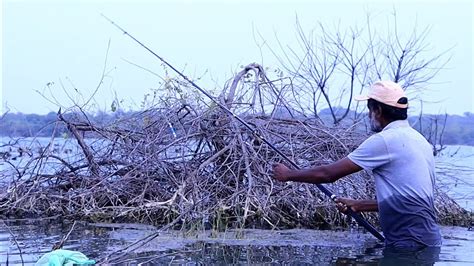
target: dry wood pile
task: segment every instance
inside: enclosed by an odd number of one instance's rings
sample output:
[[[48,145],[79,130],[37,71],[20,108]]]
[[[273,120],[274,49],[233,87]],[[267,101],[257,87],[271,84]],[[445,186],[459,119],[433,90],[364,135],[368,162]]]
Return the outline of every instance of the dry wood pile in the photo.
[[[13,217],[56,216],[97,221],[130,221],[172,226],[176,228],[196,229],[211,228],[222,230],[229,228],[289,228],[293,227],[330,228],[352,224],[346,216],[338,212],[333,203],[312,185],[274,181],[271,176],[271,163],[283,161],[278,155],[251,132],[217,106],[197,101],[184,103],[181,97],[170,97],[139,112],[124,115],[106,124],[99,125],[90,121],[85,113],[75,112],[71,115],[58,113],[58,124],[66,125],[78,150],[67,156],[52,153],[54,140],[39,152],[32,154],[20,167],[3,158],[4,167],[0,175],[3,188],[0,192],[0,215]],[[302,167],[332,162],[345,156],[367,136],[347,126],[326,126],[316,119],[282,117],[273,109],[265,109],[272,100],[257,95],[269,95],[270,84],[259,67],[253,65],[240,73],[219,99],[255,128],[261,136],[268,140]],[[373,179],[364,171],[326,186],[338,195],[356,198],[375,198]],[[446,195],[439,191],[436,202],[442,223],[461,224],[468,222],[468,214]],[[186,85],[175,80],[165,85],[180,90],[187,90]],[[248,106],[241,103],[249,86],[253,89]],[[253,70],[255,82],[245,83],[245,75]],[[370,222],[377,224],[376,214],[363,214]]]

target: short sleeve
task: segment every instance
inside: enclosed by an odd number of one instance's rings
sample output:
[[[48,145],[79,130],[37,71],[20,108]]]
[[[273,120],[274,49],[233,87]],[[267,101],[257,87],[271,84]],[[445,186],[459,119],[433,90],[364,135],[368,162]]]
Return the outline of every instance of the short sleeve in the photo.
[[[361,145],[347,156],[351,161],[359,166],[365,170],[369,170],[372,171],[376,168],[380,167],[390,162],[390,155],[387,148],[385,141],[381,135],[375,134],[370,137],[364,141]]]

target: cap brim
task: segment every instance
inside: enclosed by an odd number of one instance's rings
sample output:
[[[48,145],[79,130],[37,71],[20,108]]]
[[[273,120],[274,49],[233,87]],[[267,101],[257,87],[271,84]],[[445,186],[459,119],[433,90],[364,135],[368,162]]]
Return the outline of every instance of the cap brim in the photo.
[[[358,96],[354,96],[354,100],[359,101],[364,101],[369,99],[371,98],[366,95],[356,95]]]

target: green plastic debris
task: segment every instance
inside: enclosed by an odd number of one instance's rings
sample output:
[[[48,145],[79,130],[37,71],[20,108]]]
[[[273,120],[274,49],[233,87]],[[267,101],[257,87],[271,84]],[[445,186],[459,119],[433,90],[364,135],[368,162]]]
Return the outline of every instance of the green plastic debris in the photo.
[[[77,265],[86,265],[95,264],[95,261],[87,258],[87,256],[80,252],[60,249],[58,249],[45,254],[37,261],[35,265],[40,266],[62,266],[64,265],[68,266]]]

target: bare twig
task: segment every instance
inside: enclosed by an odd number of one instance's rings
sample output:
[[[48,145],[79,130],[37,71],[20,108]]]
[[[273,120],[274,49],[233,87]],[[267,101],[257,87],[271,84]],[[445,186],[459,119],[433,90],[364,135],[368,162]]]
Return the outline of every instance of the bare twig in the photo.
[[[2,222],[9,232],[10,234],[13,238],[13,240],[19,252],[20,257],[22,265],[24,265],[24,259],[23,261],[22,251],[17,241],[15,236],[7,224],[2,220]]]

